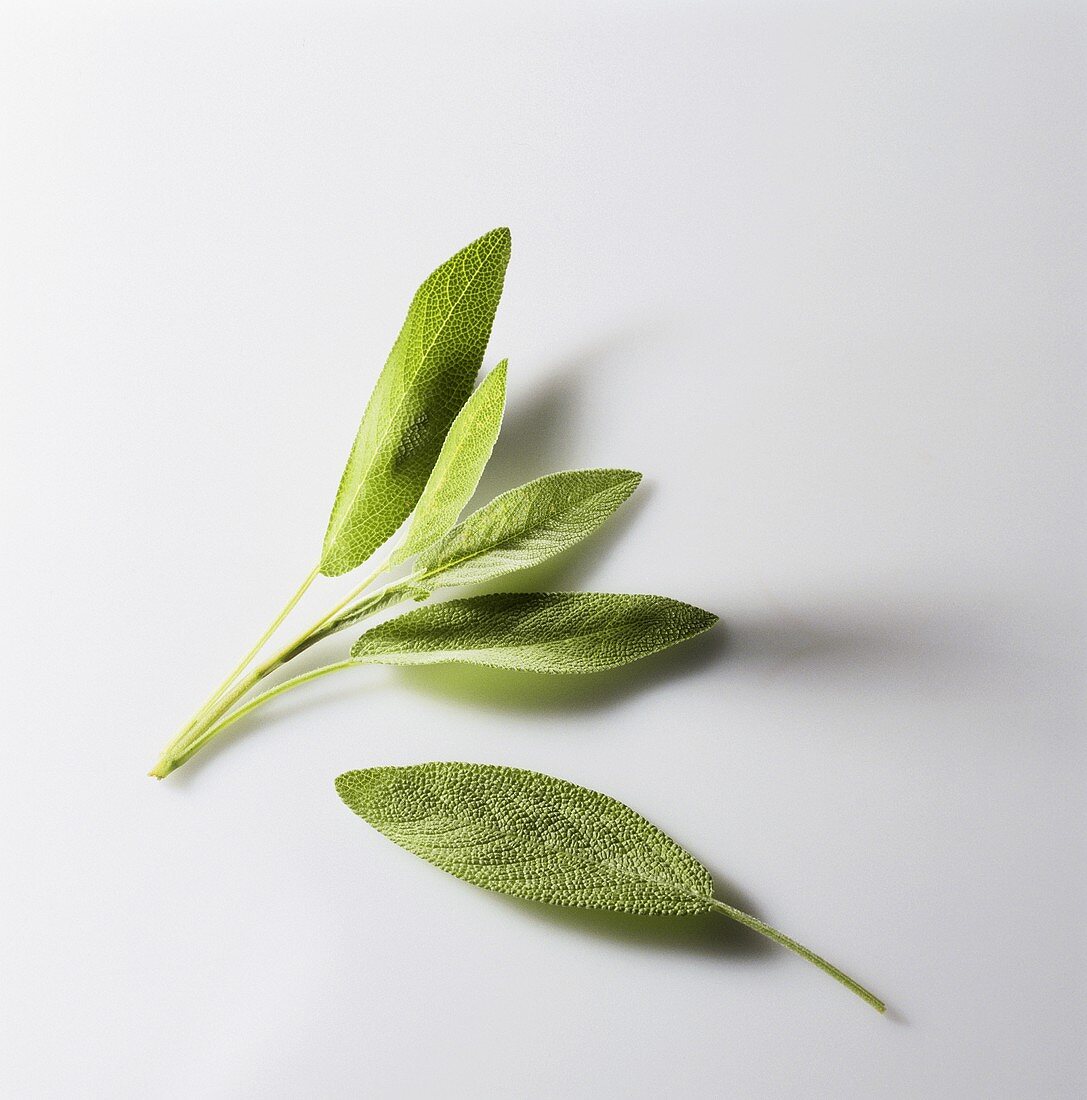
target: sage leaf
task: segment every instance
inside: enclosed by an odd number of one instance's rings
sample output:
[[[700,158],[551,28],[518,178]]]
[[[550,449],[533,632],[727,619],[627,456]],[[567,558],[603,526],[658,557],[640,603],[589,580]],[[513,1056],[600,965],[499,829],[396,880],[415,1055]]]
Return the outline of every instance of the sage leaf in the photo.
[[[626,806],[609,797],[562,780],[525,770],[481,764],[430,763],[404,767],[379,767],[345,773],[336,780],[337,791],[349,807],[395,843],[447,871],[480,887],[548,903],[649,914],[685,914],[709,911],[713,885],[709,872],[681,847]]]
[[[319,571],[335,577],[356,568],[396,531],[418,501],[452,421],[470,393],[488,341],[510,253],[510,232],[503,227],[483,235],[436,269],[417,290],[404,323],[368,403],[337,492],[324,541]]]
[[[621,469],[593,469],[568,471],[547,475],[502,494],[469,516],[419,556],[416,564],[422,575],[414,582],[418,588],[426,591],[481,582],[539,564],[579,542],[597,528],[633,493],[642,478],[639,472]]]
[[[355,661],[405,665],[457,662],[546,673],[592,673],[622,666],[705,632],[718,620],[715,615],[679,601],[659,596],[598,593],[501,593],[465,598],[424,606],[383,623],[362,634],[350,652]]]
[[[487,377],[459,411],[445,439],[433,469],[416,506],[410,526],[403,542],[391,558],[390,565],[397,564],[430,545],[451,529],[475,491],[499,434],[505,402],[507,361],[503,360]]]
[[[830,974],[882,1013],[885,1006],[878,998],[822,958],[760,920],[714,898],[713,879],[704,865],[650,822],[620,801],[570,782],[536,772],[492,765],[450,762],[397,767],[378,767],[341,774],[334,783],[343,803],[390,840],[446,872],[482,888],[553,905],[657,915],[686,915],[718,911],[796,952]]]

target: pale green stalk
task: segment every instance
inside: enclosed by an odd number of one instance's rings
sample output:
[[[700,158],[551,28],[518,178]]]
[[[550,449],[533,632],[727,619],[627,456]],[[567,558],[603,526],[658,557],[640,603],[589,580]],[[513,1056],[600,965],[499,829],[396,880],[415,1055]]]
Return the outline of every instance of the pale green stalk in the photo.
[[[886,1005],[868,990],[823,958],[789,937],[758,919],[744,912],[714,898],[709,901],[714,908],[740,923],[792,951],[824,971],[860,997],[879,1012],[884,1014]]]
[[[399,597],[398,590],[407,583],[401,582],[384,586],[339,619],[333,618],[388,566],[381,566],[346,599],[342,601],[312,627],[255,669],[226,693],[204,708],[203,716],[199,723],[193,722],[164,750],[157,764],[148,774],[161,779],[185,762],[225,726],[221,721],[240,700],[262,680],[320,640],[390,605],[390,597]],[[279,694],[281,690],[313,678],[312,673],[289,681],[270,694]],[[272,696],[265,693],[246,705],[245,713]]]
[[[351,667],[358,667],[359,662],[349,659],[304,673],[283,682],[267,690],[221,718],[213,725],[202,730],[200,734],[183,747],[179,753],[171,760],[169,770],[173,770],[185,763],[207,743],[234,723],[273,698],[302,684],[339,670]]]
[[[391,557],[385,559],[382,563],[347,595],[323,616],[304,631],[291,643],[285,648],[284,652],[291,650],[296,646],[303,645],[312,636],[316,635],[353,601],[359,597],[371,584],[391,567]],[[321,638],[328,635],[321,633]]]
[[[271,623],[229,674],[205,701],[176,736],[171,746],[177,745],[201,727],[209,713],[240,674],[244,671],[298,603],[319,574],[319,566],[315,566]]]

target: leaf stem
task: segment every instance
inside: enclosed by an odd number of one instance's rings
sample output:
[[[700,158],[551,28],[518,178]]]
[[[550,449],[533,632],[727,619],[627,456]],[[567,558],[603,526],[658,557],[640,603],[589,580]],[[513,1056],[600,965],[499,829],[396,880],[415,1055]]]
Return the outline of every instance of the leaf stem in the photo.
[[[171,771],[182,765],[205,744],[231,725],[273,698],[302,684],[339,670],[360,665],[358,661],[348,659],[301,674],[276,685],[255,697],[203,730],[183,748],[171,761]]]
[[[342,601],[318,623],[255,669],[245,678],[204,708],[200,720],[192,722],[164,751],[149,775],[161,779],[185,762],[227,725],[262,702],[286,689],[284,685],[258,696],[243,708],[229,716],[230,722],[221,721],[231,708],[263,679],[320,640],[399,601],[403,595],[401,589],[405,582],[401,581],[386,585],[358,604],[347,614],[333,618],[350,600]],[[312,673],[284,682],[291,686],[315,677]],[[352,594],[352,598],[384,570],[379,569]],[[343,666],[325,666],[329,670]]]
[[[232,671],[219,686],[198,713],[198,718],[216,702],[247,667],[295,607],[319,574],[319,564],[312,570],[273,621]]]
[[[859,996],[880,1013],[885,1013],[886,1005],[869,991],[826,960],[794,940],[756,918],[719,900],[711,898],[710,903],[714,908],[733,919],[792,951],[821,969]]]
[[[205,701],[182,728],[171,743],[171,747],[179,745],[205,722],[208,715],[237,678],[248,666],[298,603],[319,574],[319,565],[317,564],[299,586],[275,618],[245,655]]]
[[[377,579],[391,567],[391,558],[387,558],[345,597],[323,616],[313,624],[285,648],[284,652],[291,650],[319,632],[325,626],[340,612],[359,596]]]

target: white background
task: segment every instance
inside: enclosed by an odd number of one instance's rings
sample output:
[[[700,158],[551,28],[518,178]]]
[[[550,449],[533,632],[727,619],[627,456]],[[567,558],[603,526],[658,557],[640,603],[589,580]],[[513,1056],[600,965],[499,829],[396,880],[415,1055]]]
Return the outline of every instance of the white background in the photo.
[[[3,614],[0,1092],[17,1097],[1073,1097],[1085,1092],[1083,394],[1084,7],[1051,3],[523,5],[9,3],[0,15]],[[625,672],[569,684],[487,672],[371,669],[324,680],[278,703],[163,784],[144,776],[161,746],[311,567],[357,419],[416,285],[438,261],[498,223],[513,228],[514,256],[487,363],[511,358],[509,420],[481,495],[561,467],[629,464],[648,475],[639,496],[590,544],[519,584],[668,593],[722,614],[717,633]],[[556,912],[473,890],[397,849],[343,809],[330,784],[342,769],[459,758],[537,768],[613,794],[652,818],[711,866],[723,893],[832,958],[888,999],[884,1020],[812,967],[715,917],[655,923]],[[341,588],[326,581],[306,601],[307,622]]]

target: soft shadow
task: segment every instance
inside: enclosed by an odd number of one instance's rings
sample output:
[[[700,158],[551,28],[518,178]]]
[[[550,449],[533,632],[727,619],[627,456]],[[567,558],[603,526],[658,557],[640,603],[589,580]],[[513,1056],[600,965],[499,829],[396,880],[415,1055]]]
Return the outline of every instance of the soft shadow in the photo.
[[[721,914],[709,913],[686,916],[654,916],[546,905],[501,894],[494,894],[496,903],[508,905],[561,934],[572,934],[620,942],[627,946],[645,951],[679,953],[704,957],[752,958],[772,953],[774,946],[762,936]],[[758,915],[752,901],[718,875],[713,873],[716,897],[752,915]]]
[[[571,468],[571,446],[580,428],[578,413],[585,407],[585,381],[607,361],[616,358],[625,348],[637,346],[662,330],[659,323],[645,321],[617,329],[579,347],[542,372],[543,380],[526,393],[518,386],[516,375],[512,375],[507,406],[497,444],[476,492],[466,512],[472,511],[502,492],[535,478],[557,471]],[[617,456],[615,465],[622,465],[621,456]]]
[[[737,663],[748,665],[770,675],[783,674],[795,668],[822,668],[880,664],[900,659],[907,650],[898,631],[885,629],[881,624],[873,622],[847,624],[828,621],[816,624],[783,617],[762,620],[744,619],[732,622],[733,656]]]
[[[476,491],[464,514],[469,513],[509,489],[540,476],[569,467],[569,459],[563,460],[563,451],[567,451],[575,412],[579,406],[582,389],[579,376],[585,365],[579,358],[562,365],[523,399],[518,400],[513,392],[504,416],[498,440]]]
[[[583,675],[554,675],[459,664],[398,668],[399,675],[412,690],[472,706],[507,712],[588,712],[605,709],[624,699],[652,690],[660,684],[694,674],[714,664],[728,648],[728,635],[719,623],[710,632],[632,665],[610,671]]]
[[[730,617],[730,665],[745,668],[767,679],[817,675],[821,677],[868,677],[880,672],[908,684],[920,677],[968,676],[971,669],[984,668],[992,657],[973,635],[968,622],[960,613],[935,612],[874,597],[867,605],[851,594],[853,605],[844,609],[840,606],[808,607],[796,612],[772,611],[761,616],[737,614]]]

